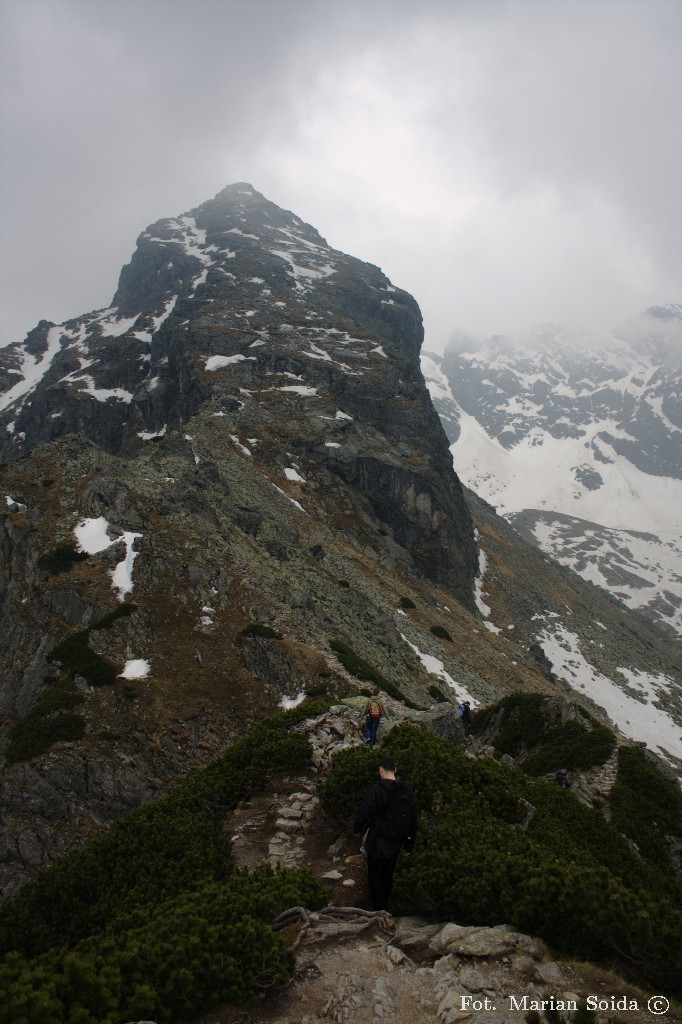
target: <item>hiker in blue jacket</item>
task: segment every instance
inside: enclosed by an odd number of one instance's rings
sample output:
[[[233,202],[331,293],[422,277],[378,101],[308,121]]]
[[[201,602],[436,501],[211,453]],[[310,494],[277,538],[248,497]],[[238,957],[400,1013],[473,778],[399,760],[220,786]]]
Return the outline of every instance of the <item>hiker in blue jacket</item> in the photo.
[[[394,870],[401,848],[405,857],[410,856],[414,847],[417,829],[417,812],[415,796],[410,788],[396,777],[396,764],[390,757],[383,757],[379,763],[380,781],[371,788],[357,812],[353,831],[358,838],[369,824],[369,829],[365,843],[367,859],[369,891],[373,910],[387,910],[392,890]]]

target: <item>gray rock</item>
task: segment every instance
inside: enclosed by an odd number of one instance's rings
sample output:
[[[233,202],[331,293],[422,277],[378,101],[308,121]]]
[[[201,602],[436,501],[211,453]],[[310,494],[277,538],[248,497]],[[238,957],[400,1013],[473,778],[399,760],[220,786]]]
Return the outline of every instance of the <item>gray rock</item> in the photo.
[[[554,962],[540,963],[535,965],[536,975],[544,982],[550,984],[564,984],[564,978],[558,965]]]
[[[406,917],[395,918],[396,930],[393,943],[402,950],[413,960],[420,963],[433,962],[438,956],[436,949],[432,946],[431,941],[437,933],[441,932],[442,926],[437,924],[429,924],[420,918]]]
[[[488,981],[481,972],[473,968],[464,968],[459,975],[459,980],[462,986],[470,992],[475,993],[483,991],[488,985]]]
[[[512,969],[515,973],[524,974],[530,973],[535,967],[534,960],[529,956],[523,955],[512,956],[510,964]]]
[[[514,952],[517,946],[516,935],[508,926],[502,925],[490,928],[460,926],[455,924],[447,924],[434,937],[431,941],[431,946],[438,952],[453,952],[460,955],[475,957],[500,956]]]

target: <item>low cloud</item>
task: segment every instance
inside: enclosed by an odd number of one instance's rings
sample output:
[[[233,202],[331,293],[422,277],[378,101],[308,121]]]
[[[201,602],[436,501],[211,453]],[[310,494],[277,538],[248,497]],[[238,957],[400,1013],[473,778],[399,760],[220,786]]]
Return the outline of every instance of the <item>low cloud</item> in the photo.
[[[412,291],[423,309],[429,348],[441,349],[455,327],[483,334],[516,332],[544,319],[604,329],[652,304],[679,300],[681,216],[679,192],[682,7],[673,0],[594,0],[590,3],[486,0],[357,3],[352,0],[242,0],[179,2],[164,0],[2,0],[3,116],[3,343],[19,338],[42,317],[58,321],[109,302],[138,232],[159,217],[175,215],[209,198],[232,180],[247,180],[273,200],[314,224],[332,245],[382,267],[397,285]]]

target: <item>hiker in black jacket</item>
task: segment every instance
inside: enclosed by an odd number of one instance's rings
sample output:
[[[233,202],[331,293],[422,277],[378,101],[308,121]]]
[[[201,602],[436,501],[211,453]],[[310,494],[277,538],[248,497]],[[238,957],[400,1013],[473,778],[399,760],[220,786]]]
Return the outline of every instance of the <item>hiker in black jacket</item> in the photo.
[[[356,836],[360,836],[369,824],[369,829],[365,844],[367,857],[369,889],[373,910],[387,910],[392,889],[394,871],[401,848],[405,857],[410,856],[414,846],[417,828],[417,816],[416,801],[412,790],[404,783],[396,779],[396,764],[390,757],[384,757],[379,763],[380,781],[371,788],[357,812],[353,830]]]

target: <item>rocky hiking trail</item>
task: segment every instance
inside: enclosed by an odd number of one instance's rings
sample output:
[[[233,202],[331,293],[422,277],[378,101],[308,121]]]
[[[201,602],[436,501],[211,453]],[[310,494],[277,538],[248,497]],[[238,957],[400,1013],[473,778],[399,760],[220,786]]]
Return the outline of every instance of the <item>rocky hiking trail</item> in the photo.
[[[397,917],[364,909],[369,905],[364,855],[359,851],[359,840],[326,820],[315,790],[337,750],[361,744],[361,708],[354,700],[296,726],[313,744],[313,768],[300,775],[281,774],[272,778],[270,789],[240,806],[229,823],[235,864],[251,869],[264,862],[285,868],[309,867],[329,891],[329,905],[317,913],[294,907],[280,916],[273,926],[291,935],[297,958],[296,972],[284,990],[242,1007],[222,1005],[191,1024],[313,1024],[318,1021],[363,1024],[427,1024],[522,1024],[526,1013],[544,1000],[567,1003],[592,996],[601,1001],[598,1020],[642,1024],[657,1019],[667,1024],[682,1021],[675,1011],[654,1017],[646,1006],[650,996],[600,968],[556,958],[545,943],[501,923],[493,927],[462,926],[455,922],[434,923],[418,917]],[[388,699],[384,731],[413,714]],[[435,715],[427,725],[440,732],[444,728]]]

